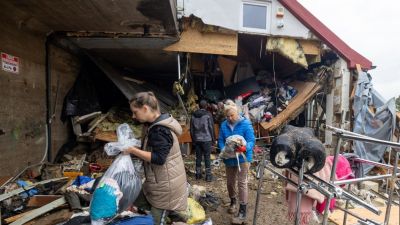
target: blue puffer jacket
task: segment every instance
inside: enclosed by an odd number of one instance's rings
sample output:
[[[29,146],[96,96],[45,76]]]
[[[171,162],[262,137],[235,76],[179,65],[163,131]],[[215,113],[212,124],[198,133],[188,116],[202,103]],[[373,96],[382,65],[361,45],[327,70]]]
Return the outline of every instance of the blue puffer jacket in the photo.
[[[245,153],[247,160],[247,162],[252,162],[253,154],[253,148],[255,144],[255,140],[254,131],[251,123],[249,120],[242,117],[240,121],[236,123],[232,130],[227,121],[227,120],[223,121],[220,128],[219,133],[218,145],[219,149],[223,149],[225,145],[225,142],[226,138],[232,135],[239,135],[243,136],[247,143],[246,148],[246,153]],[[224,159],[224,161],[225,165],[229,167],[233,166],[237,166],[237,160],[236,158],[232,158],[230,159]],[[239,163],[243,163],[245,162],[244,158],[240,154],[239,159]]]

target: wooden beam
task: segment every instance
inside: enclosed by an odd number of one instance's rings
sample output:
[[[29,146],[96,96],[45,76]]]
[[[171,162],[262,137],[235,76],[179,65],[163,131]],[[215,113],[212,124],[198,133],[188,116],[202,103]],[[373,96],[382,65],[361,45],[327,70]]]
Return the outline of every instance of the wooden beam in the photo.
[[[26,191],[33,188],[38,185],[43,184],[49,183],[52,182],[64,180],[69,178],[65,177],[61,177],[63,178],[57,178],[46,180],[40,182],[34,183],[23,188],[19,188],[4,194],[0,195],[0,202],[13,196]]]
[[[27,204],[27,207],[41,207],[49,203],[62,197],[63,196],[57,195],[35,195],[30,198]]]
[[[61,197],[61,198],[51,202],[51,203],[48,204],[36,209],[29,211],[30,212],[26,214],[11,224],[12,225],[22,225],[30,221],[31,220],[36,218],[58,207],[66,203],[66,201],[64,197]]]
[[[201,32],[198,30],[189,26],[183,31],[181,35],[181,39],[177,42],[163,49],[166,51],[181,52],[199,53],[210,54],[227,55],[231,55],[236,56],[238,47],[238,34],[229,34],[209,32]]]

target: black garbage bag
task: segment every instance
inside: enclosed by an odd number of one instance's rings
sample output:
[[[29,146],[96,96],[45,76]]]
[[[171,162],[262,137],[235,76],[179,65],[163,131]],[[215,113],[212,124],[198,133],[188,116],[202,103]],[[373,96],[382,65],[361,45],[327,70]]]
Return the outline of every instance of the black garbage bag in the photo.
[[[206,192],[205,196],[201,196],[199,199],[199,203],[207,212],[216,211],[220,204],[220,199],[212,192]]]
[[[279,168],[291,168],[295,167],[299,168],[301,167],[301,163],[304,159],[305,165],[305,172],[309,174],[317,172],[322,169],[325,164],[326,155],[324,146],[319,139],[315,137],[313,130],[309,128],[299,127],[295,127],[290,125],[286,125],[282,131],[282,134],[276,137],[272,144],[271,149],[270,155],[271,163],[275,166]]]

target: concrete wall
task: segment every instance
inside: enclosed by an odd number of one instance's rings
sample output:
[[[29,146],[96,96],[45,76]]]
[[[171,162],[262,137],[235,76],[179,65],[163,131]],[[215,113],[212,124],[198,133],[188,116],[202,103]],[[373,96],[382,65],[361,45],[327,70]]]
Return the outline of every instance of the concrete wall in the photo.
[[[19,57],[20,61],[19,75],[0,70],[0,131],[0,176],[10,175],[14,175],[28,165],[37,163],[42,159],[46,144],[45,130],[46,104],[45,63],[45,37],[44,33],[32,32],[20,28],[19,24],[17,19],[6,15],[0,15],[0,51]],[[59,77],[59,84],[58,103],[56,107],[56,113],[54,122],[52,126],[53,132],[53,141],[52,145],[54,154],[61,145],[66,141],[67,135],[66,125],[62,124],[59,120],[63,99],[66,93],[73,84],[79,68],[79,63],[75,57],[58,48],[53,47],[51,51],[51,56],[53,60],[52,72],[53,76],[52,81],[52,102],[53,104],[56,91],[57,77]]]
[[[204,23],[211,25],[219,26],[240,32],[261,34],[262,35],[284,36],[307,39],[311,37],[310,31],[287,10],[285,9],[283,18],[277,18],[276,13],[279,7],[284,7],[276,0],[201,0],[180,0],[178,3],[178,9],[183,9],[183,12],[180,12],[180,16],[188,17],[192,15],[201,18]],[[243,2],[266,4],[268,8],[267,16],[268,26],[267,31],[257,31],[247,32],[241,27],[242,9],[241,7]],[[282,28],[278,28],[279,22],[284,25]]]

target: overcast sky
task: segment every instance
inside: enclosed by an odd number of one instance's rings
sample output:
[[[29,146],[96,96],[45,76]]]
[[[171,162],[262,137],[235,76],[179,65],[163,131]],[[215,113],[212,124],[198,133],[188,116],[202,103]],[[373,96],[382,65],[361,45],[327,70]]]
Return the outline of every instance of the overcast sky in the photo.
[[[400,95],[400,0],[386,0],[382,1],[372,0],[297,0],[351,47],[362,55],[370,60],[377,68],[370,71],[375,89],[388,100],[390,97],[396,97]]]

